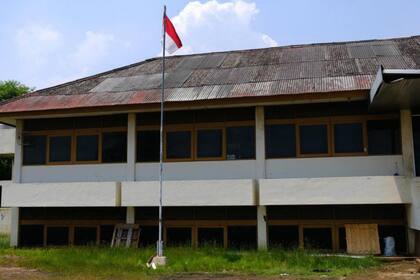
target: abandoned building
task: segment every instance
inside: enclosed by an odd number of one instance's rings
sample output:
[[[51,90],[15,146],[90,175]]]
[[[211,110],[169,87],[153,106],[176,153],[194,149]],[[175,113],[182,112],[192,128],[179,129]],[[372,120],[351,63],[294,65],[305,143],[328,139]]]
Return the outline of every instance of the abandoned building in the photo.
[[[376,225],[381,248],[385,236],[394,237],[398,254],[420,252],[420,178],[420,106],[420,36],[393,39],[302,45],[168,57],[166,63],[165,97],[163,214],[165,246],[182,245],[201,246],[209,244],[231,248],[303,247],[346,252],[346,227],[350,225]],[[0,122],[16,127],[16,142],[14,155],[13,182],[2,188],[2,206],[11,208],[11,246],[31,246],[106,244],[110,242],[115,223],[135,223],[141,226],[140,246],[154,245],[157,239],[159,183],[159,116],[161,77],[161,59],[155,58],[78,80],[33,92],[0,104]]]

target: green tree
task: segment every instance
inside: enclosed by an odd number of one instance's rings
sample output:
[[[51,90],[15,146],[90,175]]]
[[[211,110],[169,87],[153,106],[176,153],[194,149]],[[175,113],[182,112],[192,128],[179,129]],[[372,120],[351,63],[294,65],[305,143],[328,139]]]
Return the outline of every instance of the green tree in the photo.
[[[8,80],[6,81],[0,81],[0,102],[9,99],[26,93],[33,90],[33,89],[17,81],[12,80]]]

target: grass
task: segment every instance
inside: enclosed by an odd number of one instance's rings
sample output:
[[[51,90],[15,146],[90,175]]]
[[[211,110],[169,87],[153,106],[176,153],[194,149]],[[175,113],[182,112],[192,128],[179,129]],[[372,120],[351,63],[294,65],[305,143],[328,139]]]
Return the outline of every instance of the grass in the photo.
[[[124,279],[155,278],[167,275],[201,273],[239,275],[278,276],[283,273],[295,276],[312,276],[325,274],[336,277],[345,276],[378,265],[378,261],[371,257],[357,259],[348,257],[330,256],[318,256],[312,252],[301,250],[288,251],[277,249],[266,252],[249,250],[245,251],[237,251],[214,248],[206,248],[194,249],[185,247],[175,248],[168,248],[165,252],[168,259],[168,265],[164,267],[153,270],[146,268],[145,264],[147,260],[154,252],[154,248],[138,249],[112,248],[104,247],[74,247],[52,248],[16,249],[8,248],[8,237],[0,235],[0,264],[7,264],[12,258],[16,265],[31,268],[35,268],[61,277],[76,278],[106,279],[113,278]],[[317,273],[313,270],[329,270],[329,273]]]

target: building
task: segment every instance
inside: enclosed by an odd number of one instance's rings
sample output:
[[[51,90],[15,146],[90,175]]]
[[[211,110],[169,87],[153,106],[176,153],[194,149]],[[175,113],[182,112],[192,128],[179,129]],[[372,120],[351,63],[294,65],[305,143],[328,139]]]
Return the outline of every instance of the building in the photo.
[[[8,234],[10,230],[10,216],[8,208],[1,208],[1,191],[2,187],[11,183],[12,171],[12,167],[13,157],[15,146],[14,148],[15,131],[12,127],[0,124],[0,180],[0,233]]]
[[[199,246],[208,242],[230,247],[302,246],[338,251],[346,249],[345,224],[378,224],[380,237],[395,236],[398,253],[413,253],[420,248],[420,182],[416,177],[416,162],[420,157],[420,120],[416,112],[419,100],[420,36],[395,39],[304,45],[169,57],[167,61],[166,98],[164,212],[164,239],[167,246],[183,243]],[[124,222],[141,224],[141,245],[154,244],[157,238],[158,172],[159,143],[158,139],[161,74],[161,60],[155,58],[64,84],[36,91],[2,104],[0,108],[0,121],[16,127],[16,143],[14,163],[13,183],[3,189],[2,204],[12,209],[11,244],[25,246],[100,243],[109,242],[114,224]]]

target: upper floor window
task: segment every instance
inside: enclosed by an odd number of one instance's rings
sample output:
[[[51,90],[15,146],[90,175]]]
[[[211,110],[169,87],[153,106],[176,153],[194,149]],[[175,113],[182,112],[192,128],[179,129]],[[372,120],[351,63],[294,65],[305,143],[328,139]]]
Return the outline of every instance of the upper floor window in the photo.
[[[164,149],[165,161],[204,160],[243,159],[250,159],[255,158],[255,112],[253,107],[249,108],[225,109],[168,112],[165,114]],[[159,113],[142,113],[137,115],[138,130],[137,139],[137,161],[142,162],[159,161]]]
[[[300,144],[299,146],[300,150],[300,154],[305,155],[311,156],[316,155],[325,155],[329,153],[328,129],[328,125],[323,123],[319,124],[305,124],[299,125],[299,136]]]
[[[89,117],[37,120],[25,120],[24,125],[23,150],[23,165],[58,164],[91,163],[99,163],[126,162],[127,158],[127,115],[117,115],[113,116]]]
[[[338,154],[342,154],[363,153],[365,152],[365,146],[364,133],[363,131],[364,127],[363,122],[350,122],[346,123],[337,123],[333,124],[334,136],[334,152]]]
[[[266,158],[288,158],[296,156],[296,130],[294,124],[272,124],[266,126],[265,130],[266,144]]]
[[[400,125],[398,119],[387,119],[383,120],[367,120],[368,146],[368,153],[371,155],[378,155],[397,154],[401,153],[401,144]]]

